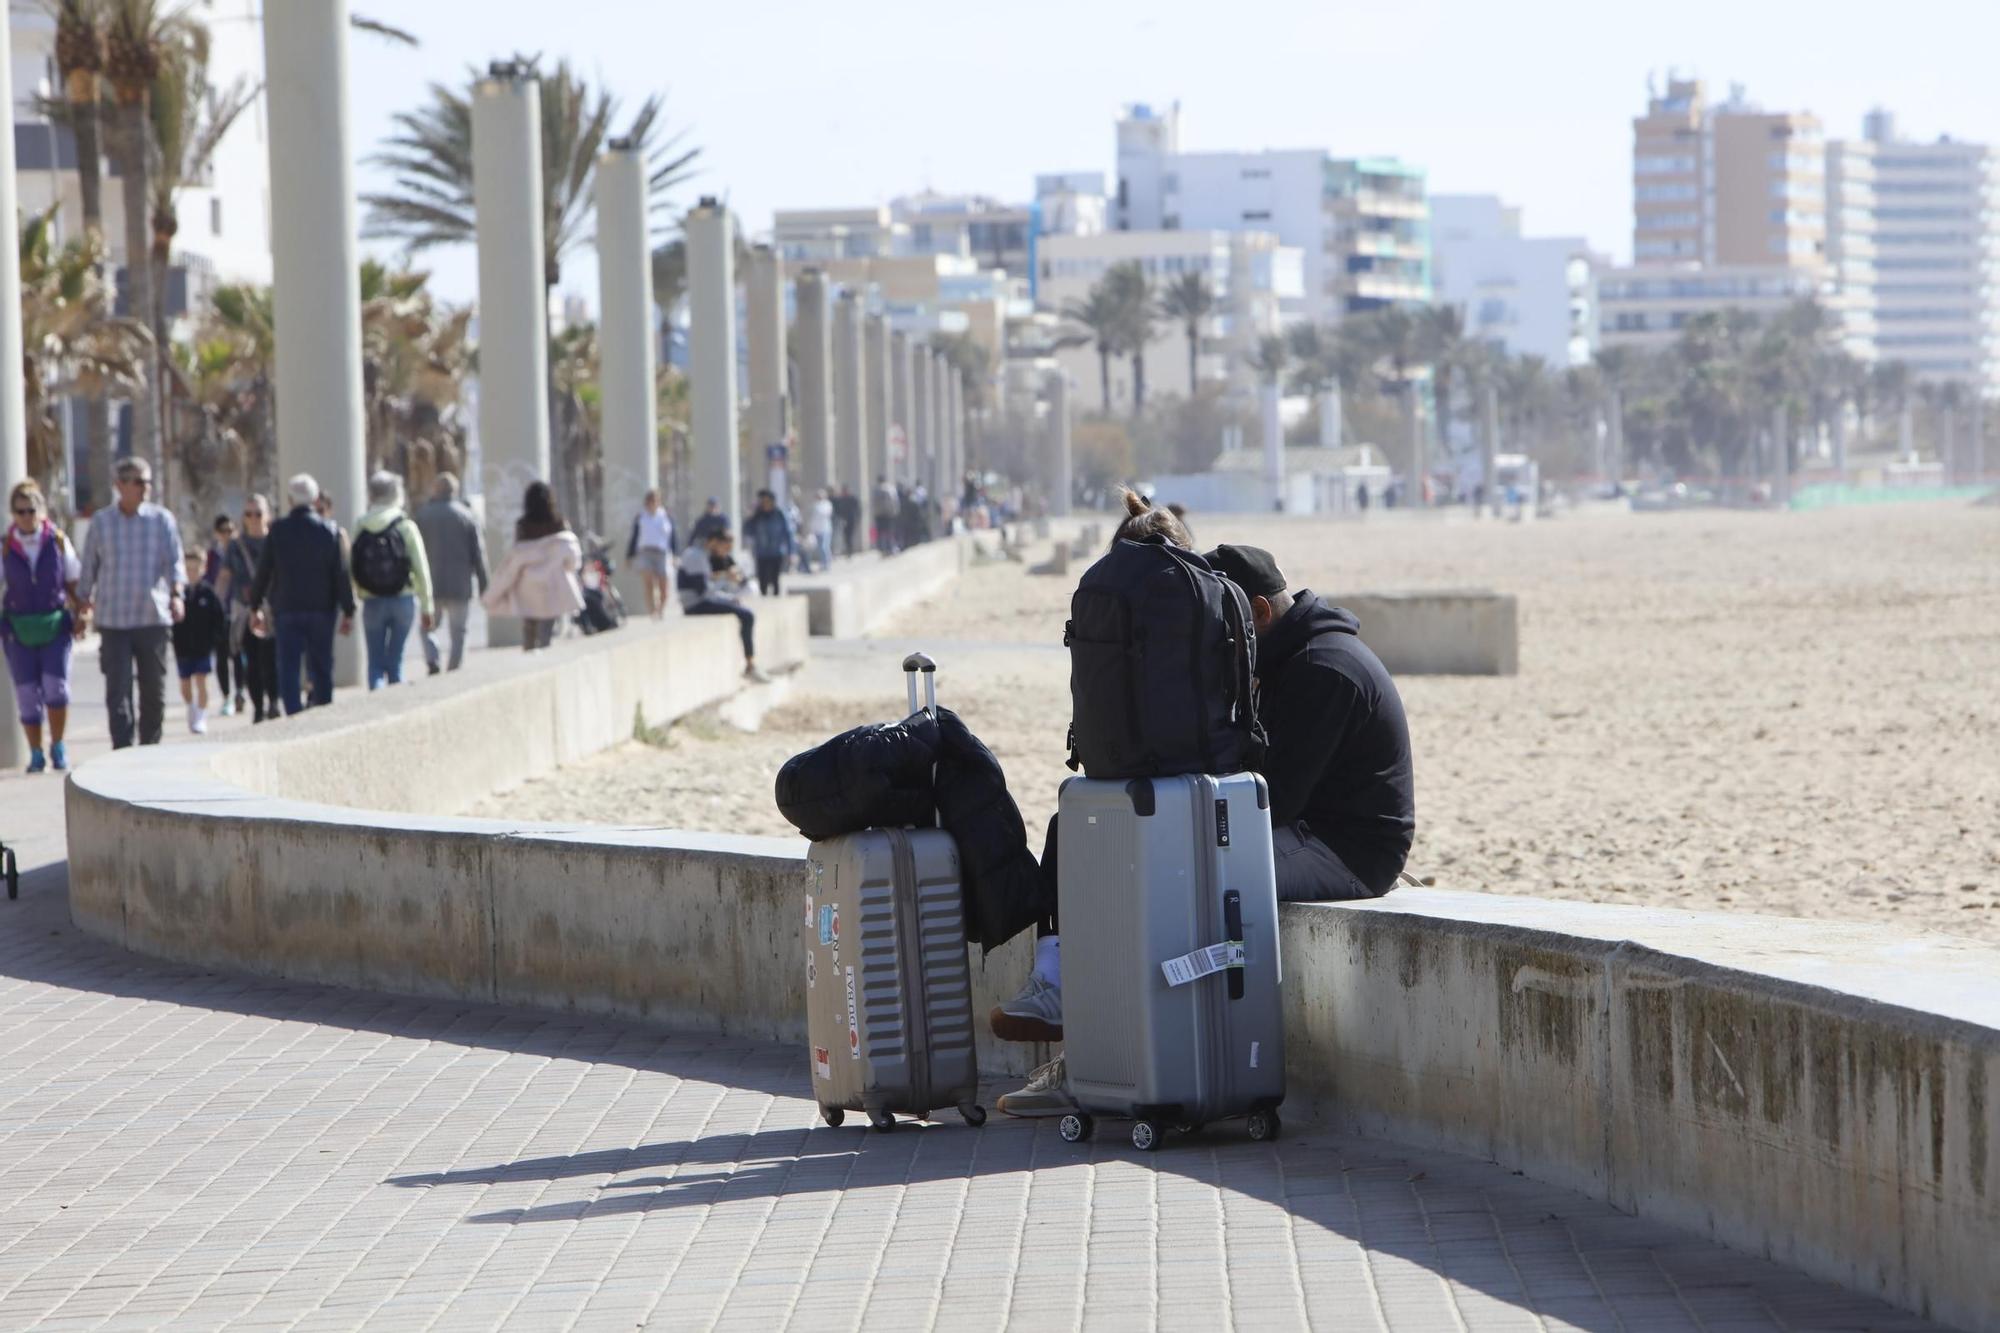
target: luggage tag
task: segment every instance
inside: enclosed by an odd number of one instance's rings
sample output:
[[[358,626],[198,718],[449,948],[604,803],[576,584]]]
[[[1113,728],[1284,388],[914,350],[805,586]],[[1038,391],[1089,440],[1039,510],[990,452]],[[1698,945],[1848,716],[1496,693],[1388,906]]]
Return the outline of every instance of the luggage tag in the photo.
[[[1227,941],[1196,950],[1180,957],[1162,962],[1161,967],[1170,987],[1178,987],[1219,971],[1246,967],[1247,951],[1242,941]]]

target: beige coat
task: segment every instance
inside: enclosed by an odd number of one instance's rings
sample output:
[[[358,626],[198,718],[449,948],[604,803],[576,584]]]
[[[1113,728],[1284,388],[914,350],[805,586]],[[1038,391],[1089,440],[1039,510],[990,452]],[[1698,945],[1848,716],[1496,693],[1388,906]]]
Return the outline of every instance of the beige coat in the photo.
[[[540,538],[515,543],[481,599],[489,614],[540,620],[561,620],[574,614],[585,604],[576,573],[581,567],[581,546],[575,534],[567,530]]]

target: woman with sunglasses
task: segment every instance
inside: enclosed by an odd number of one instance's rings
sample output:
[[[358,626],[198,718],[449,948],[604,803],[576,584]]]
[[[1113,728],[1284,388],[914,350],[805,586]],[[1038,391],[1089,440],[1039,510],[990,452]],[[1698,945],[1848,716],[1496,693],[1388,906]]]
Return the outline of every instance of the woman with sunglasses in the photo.
[[[64,736],[68,708],[72,641],[84,631],[75,593],[81,564],[70,541],[48,520],[46,499],[33,479],[15,484],[10,494],[11,519],[0,554],[0,568],[4,568],[4,613],[0,613],[0,639],[17,696],[20,720],[30,745],[29,774],[68,768]],[[42,732],[45,713],[52,744],[45,756]]]

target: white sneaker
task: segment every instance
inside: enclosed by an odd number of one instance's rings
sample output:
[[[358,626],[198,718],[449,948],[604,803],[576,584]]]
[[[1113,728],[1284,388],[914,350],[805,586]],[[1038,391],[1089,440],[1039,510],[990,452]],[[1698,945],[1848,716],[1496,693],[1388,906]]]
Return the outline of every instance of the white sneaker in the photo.
[[[224,717],[229,717],[233,715],[235,711],[235,705],[232,698],[225,696],[220,706],[220,715]]]
[[[989,1014],[989,1025],[994,1036],[1001,1040],[1016,1042],[1061,1042],[1063,1038],[1062,1002],[1060,989],[1044,981],[1038,974],[1031,972],[1019,993],[1012,999],[992,1009]]]
[[[200,706],[191,704],[188,708],[188,723],[190,731],[195,734],[205,734],[207,729],[206,720],[206,710]]]
[[[1021,1089],[1002,1095],[994,1105],[1004,1114],[1022,1118],[1048,1117],[1065,1114],[1076,1109],[1076,1104],[1067,1092],[1065,1059],[1060,1053],[1054,1059],[1032,1071],[1027,1084]]]

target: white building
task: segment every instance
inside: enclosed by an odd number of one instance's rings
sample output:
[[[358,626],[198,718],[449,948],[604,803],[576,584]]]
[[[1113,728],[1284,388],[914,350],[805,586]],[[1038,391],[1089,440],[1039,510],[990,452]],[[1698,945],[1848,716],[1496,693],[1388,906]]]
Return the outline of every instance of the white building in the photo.
[[[1948,139],[1919,144],[1898,137],[1892,116],[1878,111],[1867,118],[1866,134],[1873,151],[1875,210],[1875,266],[1876,344],[1882,359],[1905,361],[1921,379],[1974,381],[1989,396],[2000,390],[2000,160],[1987,145]]]
[[[1822,272],[1785,265],[1648,265],[1603,270],[1596,279],[1600,346],[1658,348],[1671,344],[1688,322],[1700,314],[1736,309],[1764,319],[1782,312],[1800,300],[1813,299],[1837,306],[1837,293]]]
[[[1320,149],[1243,152],[1185,152],[1180,149],[1178,105],[1162,114],[1143,104],[1129,107],[1117,126],[1119,184],[1112,216],[1120,230],[1208,230],[1269,232],[1304,256],[1304,317],[1319,323],[1336,323],[1342,315],[1394,303],[1422,304],[1431,298],[1429,215],[1423,172],[1391,158],[1337,159]]]
[[[1277,332],[1303,308],[1303,258],[1295,248],[1281,245],[1272,233],[1212,230],[1157,230],[1040,237],[1035,279],[1038,307],[1055,312],[1082,300],[1112,266],[1136,261],[1156,292],[1188,273],[1202,273],[1215,297],[1215,311],[1203,324],[1196,354],[1195,373],[1203,383],[1225,382],[1233,391],[1248,394],[1254,388],[1247,359],[1260,337]],[[1160,320],[1144,357],[1148,395],[1190,395],[1188,341],[1181,322]],[[1100,366],[1094,343],[1059,349],[1059,363],[1079,387],[1080,402],[1101,406]],[[1111,365],[1111,410],[1129,410],[1135,390],[1129,358],[1119,357]]]
[[[1844,313],[1843,346],[1852,355],[1867,362],[1878,359],[1877,199],[1874,144],[1864,141],[1830,141],[1826,146],[1827,200],[1826,210],[1827,260]]]
[[[1524,237],[1520,210],[1491,195],[1435,195],[1431,199],[1434,300],[1463,310],[1467,337],[1499,344],[1514,355],[1539,355],[1554,367],[1588,363],[1597,340],[1595,260],[1583,237]]]

